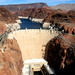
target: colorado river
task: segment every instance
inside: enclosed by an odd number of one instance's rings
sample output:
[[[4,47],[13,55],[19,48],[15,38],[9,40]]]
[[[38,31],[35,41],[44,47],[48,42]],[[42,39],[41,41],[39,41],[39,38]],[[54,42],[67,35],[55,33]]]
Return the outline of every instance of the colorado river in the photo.
[[[20,19],[22,23],[20,24],[20,28],[23,29],[27,28],[28,29],[38,29],[42,28],[42,24],[40,23],[34,22],[30,20],[26,19]]]

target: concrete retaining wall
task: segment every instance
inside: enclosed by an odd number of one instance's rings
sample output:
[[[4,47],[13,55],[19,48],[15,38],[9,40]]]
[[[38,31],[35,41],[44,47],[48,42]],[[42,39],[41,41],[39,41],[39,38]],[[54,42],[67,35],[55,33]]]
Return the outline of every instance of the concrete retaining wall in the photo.
[[[43,28],[49,28],[49,27],[51,23],[45,22],[44,21]]]
[[[28,17],[18,16],[18,18],[28,19]]]
[[[22,23],[20,19],[15,21],[20,24],[21,23]]]
[[[32,21],[42,23],[43,19],[32,18]]]

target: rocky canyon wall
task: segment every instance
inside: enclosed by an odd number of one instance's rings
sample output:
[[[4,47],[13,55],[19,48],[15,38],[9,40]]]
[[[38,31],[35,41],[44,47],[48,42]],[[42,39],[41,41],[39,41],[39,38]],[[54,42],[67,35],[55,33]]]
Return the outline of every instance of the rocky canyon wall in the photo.
[[[16,40],[15,39],[11,39],[13,40],[6,39],[2,47],[0,47],[0,75],[21,75],[23,63],[22,60],[21,52],[18,45]]]

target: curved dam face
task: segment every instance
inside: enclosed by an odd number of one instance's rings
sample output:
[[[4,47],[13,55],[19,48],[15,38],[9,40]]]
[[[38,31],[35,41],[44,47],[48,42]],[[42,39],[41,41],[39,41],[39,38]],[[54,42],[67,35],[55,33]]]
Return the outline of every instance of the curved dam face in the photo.
[[[27,30],[22,30],[14,31],[14,32],[9,34],[8,38],[13,37],[16,39],[19,45],[20,49],[22,53],[22,56],[23,60],[29,59],[33,59],[34,57],[34,59],[39,58],[37,59],[42,58],[43,58],[44,53],[45,51],[45,47],[48,42],[49,41],[53,38],[59,34],[57,33],[56,32],[51,30],[50,32],[50,30],[40,29],[25,29]]]

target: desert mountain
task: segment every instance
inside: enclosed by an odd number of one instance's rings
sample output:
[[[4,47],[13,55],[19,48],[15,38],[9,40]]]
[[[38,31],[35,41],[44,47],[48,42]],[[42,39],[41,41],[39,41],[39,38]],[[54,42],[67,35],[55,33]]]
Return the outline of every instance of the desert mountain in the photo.
[[[14,22],[15,20],[14,15],[10,14],[12,13],[10,12],[6,9],[2,7],[0,7],[0,21],[6,22],[9,23],[10,22]]]
[[[52,6],[50,7],[54,9],[55,9],[68,10],[75,10],[75,4],[58,4],[60,5]]]
[[[47,4],[43,3],[34,3],[30,4],[21,4],[9,5],[3,5],[0,7],[4,7],[11,11],[15,11],[28,9],[31,8],[38,8],[47,7]]]

